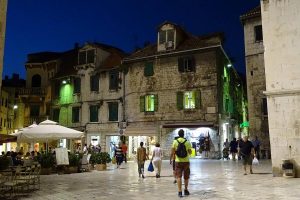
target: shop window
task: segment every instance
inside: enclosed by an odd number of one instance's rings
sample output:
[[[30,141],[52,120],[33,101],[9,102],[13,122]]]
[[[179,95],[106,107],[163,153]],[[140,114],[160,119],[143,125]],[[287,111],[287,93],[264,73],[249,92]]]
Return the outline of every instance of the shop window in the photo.
[[[190,57],[183,57],[178,59],[178,70],[180,73],[191,72],[195,72],[195,60],[193,56],[188,56]]]
[[[197,109],[201,107],[201,95],[200,91],[187,91],[183,92],[179,91],[178,93],[177,91],[177,109],[179,110],[183,110],[183,109],[187,110],[192,109]]]
[[[98,105],[92,105],[89,107],[90,113],[90,122],[98,122],[98,109],[99,111]]]
[[[153,62],[147,62],[146,64],[145,62],[144,71],[144,76],[147,76],[145,77],[149,76],[153,76],[154,72],[153,67]]]
[[[119,81],[119,72],[116,70],[112,70],[110,71],[109,72],[109,89],[112,90],[116,90],[118,89]]]
[[[155,95],[151,94],[153,95],[149,95],[141,96],[140,99],[140,111],[143,112],[154,112],[158,110],[158,95]]]
[[[77,78],[74,78],[74,91],[75,95],[76,93],[80,93],[81,91],[81,80],[78,76]]]
[[[32,86],[33,87],[41,87],[41,76],[38,74],[36,74],[32,76],[32,84],[31,82]]]
[[[110,102],[109,104],[108,102],[109,112],[109,121],[118,121],[118,102]]]
[[[55,108],[54,110],[53,108],[53,113],[52,117],[53,121],[58,122],[59,122],[60,109],[59,108]]]
[[[40,108],[40,106],[38,105],[31,105],[30,108],[30,117],[35,117],[39,116]]]
[[[93,91],[99,91],[99,75],[92,75],[90,78],[90,90]]]
[[[79,122],[79,118],[80,114],[79,116],[80,111],[80,107],[73,107],[72,110],[72,123],[78,123]]]
[[[258,42],[263,41],[263,36],[262,25],[259,25],[254,27],[255,35],[255,41]]]

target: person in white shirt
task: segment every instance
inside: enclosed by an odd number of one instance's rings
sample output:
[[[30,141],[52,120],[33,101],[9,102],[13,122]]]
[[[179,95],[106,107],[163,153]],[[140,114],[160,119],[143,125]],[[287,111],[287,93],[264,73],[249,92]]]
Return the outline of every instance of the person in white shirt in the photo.
[[[161,169],[162,161],[162,155],[163,157],[162,151],[160,147],[160,144],[158,143],[156,143],[155,148],[154,148],[151,161],[153,162],[153,164],[157,171],[156,174],[156,178],[160,178]]]

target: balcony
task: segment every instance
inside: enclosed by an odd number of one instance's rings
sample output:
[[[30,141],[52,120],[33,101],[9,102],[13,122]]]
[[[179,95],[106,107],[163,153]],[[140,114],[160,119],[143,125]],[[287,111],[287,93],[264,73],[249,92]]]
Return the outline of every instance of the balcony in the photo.
[[[19,95],[24,96],[45,96],[46,94],[46,88],[42,88],[38,87],[39,88],[19,88],[18,91]]]

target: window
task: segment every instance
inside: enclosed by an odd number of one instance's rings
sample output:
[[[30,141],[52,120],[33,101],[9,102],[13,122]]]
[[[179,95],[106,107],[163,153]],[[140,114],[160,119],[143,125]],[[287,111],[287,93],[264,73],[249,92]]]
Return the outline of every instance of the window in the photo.
[[[140,111],[143,112],[154,112],[158,110],[158,95],[156,95],[150,94],[152,95],[148,95],[142,96],[140,98]]]
[[[178,61],[178,70],[180,73],[189,72],[195,72],[195,61],[194,57],[190,56],[190,57],[179,58]]]
[[[187,109],[194,109],[195,107],[195,92],[191,92],[191,91],[189,92],[185,92],[184,95],[184,108]]]
[[[90,108],[90,122],[98,122],[98,105],[91,105]]]
[[[74,79],[74,93],[80,93],[81,91],[81,79],[77,77],[77,78]]]
[[[30,117],[35,117],[39,116],[40,106],[38,105],[31,105],[30,108]]]
[[[31,82],[32,87],[41,87],[41,76],[38,74],[34,74],[36,75],[32,76],[32,84]]]
[[[116,90],[118,89],[119,81],[119,72],[116,70],[111,70],[113,71],[109,71],[109,89],[112,90]]]
[[[109,104],[108,102],[109,110],[109,121],[118,121],[118,102],[110,102]]]
[[[55,97],[59,97],[60,95],[60,81],[58,80],[56,80],[54,84],[54,95]]]
[[[93,49],[89,49],[91,50],[80,51],[79,54],[79,65],[94,63],[95,63],[95,50]]]
[[[166,41],[166,31],[165,30],[161,30],[159,33],[159,44],[164,44]]]
[[[92,75],[90,78],[90,90],[93,91],[99,91],[99,75]]]
[[[262,98],[262,111],[263,115],[268,115],[267,101],[267,99],[266,98]]]
[[[171,41],[169,42],[174,42],[174,33],[175,33],[173,29],[168,29],[170,30],[161,30],[159,33],[159,44],[166,44],[164,43]]]
[[[59,108],[55,108],[54,110],[53,108],[53,116],[52,117],[53,121],[58,122],[59,122],[60,109]]]
[[[192,109],[197,109],[201,107],[201,95],[200,91],[187,91],[183,92],[179,91],[178,93],[177,91],[177,109],[179,110],[183,110],[183,109],[187,110]]]
[[[72,123],[78,123],[79,121],[79,117],[80,107],[73,107],[72,110]]]
[[[262,25],[259,25],[254,27],[255,35],[255,40],[256,42],[263,41],[263,38]]]
[[[153,76],[154,72],[153,67],[153,62],[147,62],[146,64],[145,62],[144,71],[144,76],[147,76],[145,77],[149,76]]]

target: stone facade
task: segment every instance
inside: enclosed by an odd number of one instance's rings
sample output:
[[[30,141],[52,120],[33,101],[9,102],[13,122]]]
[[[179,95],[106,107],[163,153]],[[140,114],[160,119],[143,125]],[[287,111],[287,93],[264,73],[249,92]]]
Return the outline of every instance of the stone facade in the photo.
[[[3,62],[4,51],[5,37],[6,23],[7,5],[7,0],[0,0],[0,87],[1,89],[2,80]]]
[[[299,124],[300,120],[300,115],[299,111],[300,105],[300,70],[299,66],[300,60],[299,56],[300,40],[300,24],[298,23],[300,19],[300,2],[297,0],[281,1],[283,0],[271,0],[273,1],[263,0],[261,4],[262,19],[264,38],[265,54],[264,54],[266,78],[266,92],[268,103],[270,140],[271,144],[273,173],[275,176],[282,175],[282,159],[289,159],[293,160],[296,167],[296,176],[300,178],[300,154],[299,150],[300,140]]]
[[[128,128],[130,131],[131,123],[140,128],[140,132],[135,135],[145,135],[143,128],[149,126],[153,126],[151,135],[159,137],[166,156],[168,155],[171,144],[177,134],[178,128],[185,128],[187,138],[191,137],[199,128],[198,133],[203,136],[210,136],[211,151],[210,158],[216,158],[220,157],[221,145],[226,138],[231,139],[236,136],[234,132],[235,128],[241,123],[241,115],[236,115],[239,99],[236,90],[238,83],[240,80],[222,48],[222,37],[219,35],[213,35],[201,38],[190,38],[184,33],[183,29],[171,23],[166,23],[160,26],[158,36],[160,37],[162,31],[169,30],[173,28],[174,38],[172,37],[174,46],[169,49],[158,41],[158,45],[150,45],[124,59],[124,63],[128,69],[125,79],[125,119],[128,123]],[[199,91],[199,98],[196,98],[195,107],[179,109],[178,105],[181,97],[177,93],[189,91]],[[143,110],[144,105],[142,102],[144,97],[150,95],[156,96],[154,110],[147,111]],[[194,69],[190,71],[180,71],[181,59],[186,57],[193,58]],[[150,75],[146,75],[147,67],[150,64],[153,68],[153,73]],[[165,44],[168,48],[169,41]]]
[[[265,157],[269,159],[270,146],[268,124],[267,106],[266,101],[266,97],[263,93],[266,89],[265,67],[264,64],[264,52],[263,39],[255,35],[260,33],[255,29],[261,27],[262,24],[260,7],[257,7],[240,17],[244,27],[245,53],[246,68],[247,88],[248,104],[249,126],[249,134],[253,140],[257,135],[261,143],[261,149]]]

